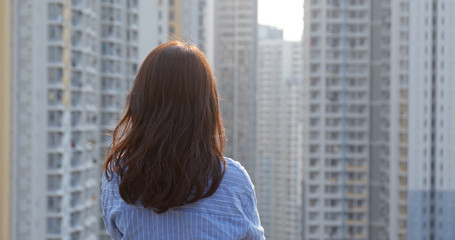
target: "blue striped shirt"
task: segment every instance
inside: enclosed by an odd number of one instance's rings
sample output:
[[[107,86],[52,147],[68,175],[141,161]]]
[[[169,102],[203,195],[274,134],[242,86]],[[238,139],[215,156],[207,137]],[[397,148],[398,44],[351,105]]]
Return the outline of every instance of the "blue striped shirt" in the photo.
[[[114,180],[109,182],[103,176],[102,193],[102,203],[103,217],[106,228],[110,235],[115,240],[120,239],[129,240],[160,239],[265,239],[263,229],[261,225],[257,209],[254,187],[245,169],[236,161],[226,158],[227,166],[224,176],[217,190],[212,196],[200,200],[194,203],[172,208],[162,214],[158,214],[141,206],[127,204],[120,196],[118,190],[118,181]]]

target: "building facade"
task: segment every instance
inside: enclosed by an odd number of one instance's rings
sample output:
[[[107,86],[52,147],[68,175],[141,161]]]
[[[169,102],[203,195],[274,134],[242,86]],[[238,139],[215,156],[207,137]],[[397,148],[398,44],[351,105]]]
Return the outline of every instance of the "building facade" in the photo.
[[[304,1],[304,75],[303,79],[304,113],[304,143],[303,147],[305,184],[304,199],[304,239],[314,240],[319,239],[376,239],[370,236],[370,227],[374,206],[370,205],[371,169],[371,145],[376,135],[371,133],[376,116],[372,116],[371,99],[378,89],[372,88],[373,72],[370,71],[370,65],[375,53],[370,50],[371,28],[371,19],[374,11],[372,1],[361,0],[351,1],[330,0],[328,1]]]
[[[254,182],[255,148],[255,136],[256,132],[255,127],[255,96],[257,36],[257,0],[220,0],[208,5],[213,8],[213,28],[208,30],[210,37],[213,37],[215,44],[210,44],[213,48],[213,59],[212,66],[214,67],[220,101],[221,112],[226,130],[226,135],[228,139],[224,154],[229,157],[241,162],[247,170]]]
[[[452,239],[455,235],[454,230],[449,225],[454,222],[455,211],[453,207],[455,183],[452,176],[455,169],[451,159],[454,130],[451,121],[453,117],[453,70],[451,58],[455,53],[451,45],[455,36],[450,30],[455,25],[455,21],[451,14],[455,7],[453,2],[444,0],[356,1],[340,1],[332,0],[325,3],[314,1],[306,2],[305,15],[305,65],[306,73],[304,81],[309,88],[305,95],[309,101],[304,111],[310,115],[305,118],[305,149],[309,151],[305,156],[306,169],[305,208],[305,239],[322,239],[329,236],[335,239]],[[319,148],[330,143],[337,134],[331,130],[331,124],[337,119],[327,111],[333,108],[333,97],[330,88],[338,89],[343,99],[341,104],[341,143],[333,159],[326,160],[333,149],[325,147],[323,153],[318,153]],[[318,194],[318,186],[310,181],[322,173],[328,176],[327,171],[331,168],[342,175],[342,184],[335,178],[331,184],[323,184],[326,190],[345,190],[333,198],[323,194],[311,196],[312,189]],[[355,134],[368,136],[355,148],[368,149],[368,158],[357,158],[351,150],[355,139],[350,138]],[[358,95],[359,111],[366,107],[368,115],[360,111],[356,114],[348,111],[355,102],[350,96]],[[330,205],[323,205],[325,221],[318,221],[320,198]],[[332,230],[321,232],[318,226],[312,224],[333,222]],[[340,201],[346,210],[339,209],[332,215],[326,207],[333,205],[338,206]],[[316,144],[318,134],[311,129],[316,129],[325,134],[326,141]],[[318,93],[312,91],[320,83],[319,94],[325,94],[325,100],[317,102]],[[311,113],[316,111],[321,105],[326,110],[321,112],[318,117],[312,118]],[[349,196],[350,188],[357,190],[356,199]],[[326,165],[321,168],[318,164],[321,158],[325,158]],[[368,131],[363,131],[363,120],[367,121]],[[324,126],[317,127],[320,120],[325,120]],[[361,46],[364,40],[368,43],[365,49]],[[341,167],[337,166],[338,161],[344,162]],[[350,167],[350,162],[357,162],[355,166]],[[342,216],[340,221],[335,221],[337,216]],[[363,181],[363,174],[369,178]],[[312,152],[317,153],[312,160]],[[332,83],[342,82],[341,86]],[[355,176],[355,182],[349,179]]]
[[[15,121],[13,146],[14,172],[13,239],[29,239],[33,238],[50,239],[62,237],[77,239],[97,239],[99,204],[99,168],[95,161],[99,159],[99,150],[96,146],[99,136],[99,127],[96,119],[98,106],[97,92],[98,84],[98,27],[97,5],[91,2],[83,6],[80,1],[15,1],[15,32],[14,89],[14,98],[19,100],[14,105],[14,117]]]
[[[390,45],[384,47],[384,78],[386,85],[387,108],[383,111],[387,114],[387,133],[388,139],[387,148],[387,156],[384,167],[384,176],[383,199],[386,213],[384,235],[391,240],[400,240],[407,239],[407,224],[408,220],[407,209],[408,202],[407,198],[408,188],[408,157],[409,147],[408,143],[409,131],[408,123],[409,119],[408,101],[409,57],[409,10],[408,1],[405,0],[401,1],[384,1],[383,6],[385,15],[383,17],[383,40]],[[404,12],[391,11],[392,8],[399,9]]]
[[[38,1],[18,0],[13,2],[14,27],[13,96],[14,100],[13,111],[13,131],[12,152],[14,161],[13,176],[12,239],[98,239],[105,236],[100,215],[100,168],[109,139],[106,135],[123,110],[123,101],[138,68],[138,4],[136,0],[122,1],[96,1],[60,0]]]
[[[140,12],[139,21],[141,32],[139,37],[140,45],[140,60],[144,59],[149,52],[159,45],[170,40],[177,40],[186,42],[195,45],[204,52],[211,62],[213,62],[209,55],[210,50],[213,50],[209,42],[213,42],[213,34],[209,33],[212,28],[213,22],[209,20],[213,18],[213,10],[214,0],[186,0],[188,1],[176,0],[171,1],[163,0],[140,0]]]
[[[139,0],[118,0],[116,1],[102,1],[100,7],[100,20],[101,30],[99,40],[101,44],[100,55],[100,65],[98,69],[100,82],[98,94],[100,99],[98,110],[100,120],[99,124],[100,138],[99,147],[100,145],[99,159],[103,161],[106,157],[107,150],[112,141],[111,133],[123,112],[126,98],[136,76],[140,64],[139,59],[140,44],[139,39],[139,20]],[[99,239],[110,239],[104,228],[102,216],[99,216],[100,226]]]
[[[282,65],[283,35],[282,30],[274,29],[270,27],[263,26],[259,26],[258,59],[258,63],[257,80],[256,84],[257,88],[257,105],[256,109],[257,113],[257,160],[255,168],[256,182],[255,187],[262,226],[264,227],[266,238],[272,238],[273,213],[273,209],[275,202],[273,198],[274,194],[274,177],[277,173],[274,172],[277,150],[276,143],[280,141],[277,136],[279,116],[277,112],[280,108],[281,94],[280,89],[283,84],[281,71]],[[273,38],[268,32],[277,32]]]
[[[301,67],[302,63],[301,42],[285,42],[282,37],[282,31],[266,26],[259,26],[257,89],[257,157],[255,170],[258,207],[261,217],[261,222],[265,230],[266,237],[270,239],[302,239],[302,215],[303,165],[301,148],[302,140],[302,74]]]
[[[390,180],[399,179],[399,186],[407,187],[407,195],[402,197],[401,192],[394,192],[398,197],[390,200],[390,204],[396,205],[404,200],[407,204],[399,210],[400,216],[389,220],[399,221],[399,228],[392,228],[394,223],[390,223],[391,239],[450,239],[455,237],[455,232],[451,224],[455,222],[455,209],[453,205],[455,198],[455,182],[453,176],[455,169],[452,157],[453,153],[452,147],[455,131],[452,121],[454,114],[453,106],[455,86],[453,82],[454,67],[452,59],[455,53],[451,43],[455,40],[455,35],[451,30],[455,24],[455,20],[450,13],[455,10],[455,4],[451,1],[422,0],[418,1],[401,1],[396,3],[391,1],[391,8],[398,8],[400,12],[391,12],[391,29],[390,33],[391,47],[399,50],[391,53],[390,76],[390,105],[391,111],[390,126],[399,131],[390,131],[390,139],[401,146],[390,144],[391,153],[395,154],[390,159],[390,164],[400,168],[399,175],[391,175]],[[401,179],[401,172],[406,172],[406,181]],[[403,215],[407,217],[407,221],[400,221]]]

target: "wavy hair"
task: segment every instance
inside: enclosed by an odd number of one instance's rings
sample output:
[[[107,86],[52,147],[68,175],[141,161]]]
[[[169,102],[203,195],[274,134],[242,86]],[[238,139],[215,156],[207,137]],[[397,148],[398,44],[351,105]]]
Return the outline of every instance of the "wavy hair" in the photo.
[[[124,113],[113,132],[113,137],[103,169],[108,181],[112,181],[115,172],[119,180],[119,194],[129,204],[141,204],[147,208],[151,208],[158,213],[162,213],[175,206],[181,206],[211,196],[217,189],[224,175],[226,163],[223,157],[225,138],[219,107],[215,79],[209,64],[203,53],[198,48],[176,41],[163,44],[154,49],[144,60],[138,72],[127,98]]]

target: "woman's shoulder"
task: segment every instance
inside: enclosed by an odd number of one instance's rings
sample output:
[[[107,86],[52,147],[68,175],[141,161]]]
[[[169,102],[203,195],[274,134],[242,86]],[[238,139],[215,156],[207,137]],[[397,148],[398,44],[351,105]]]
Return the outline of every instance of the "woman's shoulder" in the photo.
[[[250,193],[254,191],[254,186],[247,171],[246,170],[241,164],[241,163],[230,158],[225,157],[226,165],[226,169],[225,174],[222,180],[228,184],[233,184],[241,190],[248,191],[246,192]]]
[[[248,175],[247,171],[246,170],[241,164],[241,163],[237,161],[227,157],[223,158],[225,159],[227,167],[233,168],[234,173],[242,174],[247,175]]]

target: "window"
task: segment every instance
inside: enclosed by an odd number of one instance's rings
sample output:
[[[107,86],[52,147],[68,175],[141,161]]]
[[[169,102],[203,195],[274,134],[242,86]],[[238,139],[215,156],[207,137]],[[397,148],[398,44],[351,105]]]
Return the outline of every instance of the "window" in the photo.
[[[82,153],[77,151],[72,153],[70,163],[72,167],[76,167],[81,165],[82,163],[81,159]]]
[[[49,217],[48,219],[47,217],[46,228],[46,232],[49,234],[60,234],[61,232],[61,227],[62,219],[57,217]]]
[[[74,87],[81,87],[83,86],[82,79],[82,73],[79,71],[72,71],[71,80],[71,85]]]
[[[62,58],[63,48],[61,47],[52,46],[48,48],[48,60],[50,63],[61,62],[62,60]]]
[[[316,185],[311,185],[310,188],[310,193],[314,193],[318,192],[319,187]]]
[[[80,131],[76,131],[78,132],[72,132],[71,135],[71,147],[73,148],[78,147],[81,143],[82,135]]]
[[[114,124],[115,118],[114,119],[114,114],[110,113],[102,113],[101,118],[101,123],[104,125],[110,125]]]
[[[62,82],[63,70],[60,68],[49,68],[48,71],[48,82],[51,84],[61,84]]]
[[[81,0],[72,0],[71,3],[72,1],[72,6],[76,6],[77,7],[81,5]]]
[[[135,41],[133,42],[137,41],[138,35],[137,31],[131,31],[133,30],[127,32],[127,40],[130,41]]]
[[[317,226],[310,226],[309,232],[312,234],[318,233],[317,232],[319,227]]]
[[[318,178],[319,174],[318,172],[311,172],[310,175],[310,179],[312,180],[316,180]]]
[[[102,89],[105,90],[118,90],[120,88],[119,83],[119,79],[113,78],[103,77],[102,80]]]
[[[61,105],[62,104],[63,94],[63,90],[49,90],[48,93],[48,101],[49,105],[53,106],[57,105]]]
[[[101,46],[102,48],[102,54],[108,55],[111,56],[121,57],[122,55],[122,53],[121,48],[119,44],[103,42]]]
[[[79,26],[81,24],[83,16],[81,12],[77,11],[72,11],[72,26]]]
[[[174,11],[170,11],[169,14],[169,20],[172,21],[174,20]]]
[[[72,92],[71,95],[71,105],[72,107],[76,107],[81,105],[81,95],[83,95],[79,92]]]
[[[76,127],[80,125],[81,119],[81,114],[82,116],[81,112],[80,112],[75,111],[71,112],[71,125],[72,127]]]
[[[70,218],[70,225],[71,227],[75,227],[80,225],[81,213],[82,212],[73,212],[75,213],[71,213]]]
[[[310,166],[315,167],[313,166],[317,166],[318,162],[318,159],[310,159]]]
[[[55,148],[60,147],[62,146],[62,142],[63,134],[59,132],[51,132],[49,133],[48,134],[48,140],[47,138],[48,143],[48,147],[51,148]]]
[[[121,32],[119,28],[120,27],[116,27],[109,25],[102,25],[101,31],[102,37],[113,37],[120,38],[121,36]]]
[[[48,30],[48,40],[51,41],[61,41],[62,39],[63,28],[62,26],[54,25],[49,25]]]
[[[62,184],[62,176],[60,175],[48,175],[47,178],[47,190],[52,191],[56,191],[61,190]]]
[[[103,9],[102,7],[101,14],[101,20],[106,21],[113,21],[114,19],[114,9],[108,7],[104,7]]]
[[[55,169],[60,169],[62,166],[62,155],[59,153],[49,153],[48,156],[47,161],[48,159],[47,164],[48,169],[54,170]]]
[[[61,127],[62,125],[62,121],[63,115],[62,111],[49,111],[48,114],[48,126],[51,127]]]
[[[138,65],[134,63],[132,64],[131,65],[131,70],[133,74],[136,74],[138,70]]]
[[[318,199],[310,199],[309,205],[312,207],[316,207],[318,204]]]
[[[73,192],[72,194],[71,192],[70,201],[70,206],[72,207],[76,207],[80,205],[81,203],[82,197],[82,193],[80,192]]]
[[[138,5],[138,0],[128,0],[128,7],[137,7]]]
[[[82,33],[79,31],[75,31],[72,33],[72,37],[71,40],[72,46],[79,46],[81,42],[82,38]]]
[[[312,220],[316,220],[318,217],[319,213],[317,212],[310,212],[309,214],[309,218]]]
[[[137,15],[129,15],[128,20],[129,24],[132,25],[137,25],[138,21],[138,19]]]
[[[325,186],[325,193],[333,194],[338,193],[338,187],[336,186]]]
[[[70,178],[70,183],[71,187],[77,187],[81,185],[81,183],[82,173],[80,172],[72,172]]]
[[[101,60],[101,68],[102,72],[107,73],[113,74],[116,73],[121,73],[121,69],[119,65],[118,61],[107,60],[103,60],[102,62]]]
[[[73,240],[77,240],[81,239],[81,232],[75,232],[70,234],[70,239]]]
[[[129,47],[127,50],[127,56],[128,58],[132,58],[136,59],[138,56],[138,52],[137,48],[133,47]]]
[[[83,65],[83,54],[81,52],[77,51],[72,51],[71,58],[72,66],[75,67],[79,67],[82,63]]]
[[[109,108],[114,106],[114,96],[107,95],[103,95],[101,101],[101,106],[104,108]]]
[[[47,210],[48,212],[57,213],[61,212],[62,198],[63,197],[55,196],[49,196],[47,199]]]
[[[63,5],[60,3],[49,3],[48,6],[48,20],[53,20],[61,22],[62,20]]]

